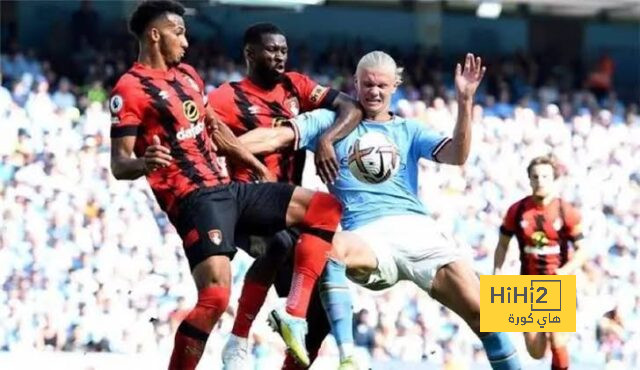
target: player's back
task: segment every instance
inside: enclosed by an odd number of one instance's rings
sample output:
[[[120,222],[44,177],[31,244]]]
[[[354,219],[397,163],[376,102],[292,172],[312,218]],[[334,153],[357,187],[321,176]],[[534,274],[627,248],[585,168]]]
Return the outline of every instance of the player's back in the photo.
[[[231,128],[235,135],[239,136],[253,129],[260,127],[267,128],[279,126],[283,122],[303,112],[313,109],[322,103],[322,99],[327,93],[327,89],[317,84],[306,76],[295,72],[288,72],[283,75],[282,80],[271,89],[266,90],[255,84],[248,78],[235,82],[225,83],[209,94],[208,101],[220,119]],[[305,157],[304,151],[295,151],[292,147],[277,152],[258,157],[277,177],[279,181],[300,184]],[[230,168],[231,175],[234,180],[242,182],[250,182],[257,178],[250,169],[243,166]]]
[[[114,87],[110,101],[112,119],[111,138],[135,136],[134,152],[136,156],[142,157],[147,147],[152,145],[153,136],[158,136],[162,144],[170,148],[173,161],[169,166],[155,170],[147,175],[147,179],[161,206],[171,217],[178,200],[199,188],[212,186],[230,181],[220,173],[205,123],[205,110],[202,95],[203,84],[191,66],[183,64],[165,71],[151,68],[136,62],[118,81]]]

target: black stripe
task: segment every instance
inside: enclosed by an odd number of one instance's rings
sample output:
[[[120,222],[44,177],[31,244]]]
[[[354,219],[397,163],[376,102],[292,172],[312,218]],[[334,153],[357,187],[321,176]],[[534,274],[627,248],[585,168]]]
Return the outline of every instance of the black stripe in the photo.
[[[251,130],[259,126],[259,122],[255,116],[251,113],[249,109],[251,104],[248,98],[245,93],[237,82],[230,83],[230,86],[234,89],[235,96],[234,101],[241,113],[240,120],[247,130]]]
[[[177,331],[184,335],[202,342],[206,342],[209,336],[209,334],[199,329],[185,321],[183,321],[179,326]]]
[[[169,109],[171,103],[161,98],[159,94],[161,89],[151,83],[151,79],[138,74],[137,72],[129,71],[130,74],[139,79],[144,88],[143,89],[151,99],[153,106],[159,114],[159,121],[167,135],[167,139],[169,143],[171,151],[171,155],[175,158],[178,166],[186,177],[200,187],[204,185],[204,180],[197,172],[193,164],[187,157],[185,152],[177,138],[177,133],[174,124],[177,120]]]
[[[340,92],[339,91],[329,87],[329,91],[325,94],[325,96],[321,102],[320,101],[319,107],[324,108],[332,108],[334,102]]]
[[[238,118],[246,130],[249,131],[258,127],[259,126],[259,122],[255,116],[251,113],[249,109],[251,105],[250,101],[238,82],[231,82],[230,85],[235,93],[234,102],[238,108],[241,114]],[[254,155],[260,162],[264,164],[264,155]],[[257,175],[252,172],[254,171],[249,171],[253,181],[258,181]]]
[[[185,74],[194,80],[194,82],[198,82],[196,81],[200,78],[193,75],[185,68],[181,66],[175,67],[184,74]]]
[[[291,175],[289,169],[291,165],[291,160],[290,156],[293,154],[288,151],[289,150],[285,150],[280,153],[279,165],[281,173],[279,175],[278,181],[283,182],[291,182],[294,180]],[[274,101],[268,102],[263,100],[270,111],[269,113],[271,117],[287,117],[290,115],[280,103]]]
[[[311,227],[300,227],[300,231],[304,234],[305,233],[316,236],[317,237],[329,243],[333,243],[332,242],[335,232]]]
[[[211,152],[205,142],[201,134],[195,136],[195,138],[197,147],[200,152],[204,154],[206,159],[205,162],[208,168],[217,176],[218,182],[222,183],[224,179],[220,171],[217,167],[217,163],[213,163]],[[192,97],[187,94],[182,87],[178,81],[175,79],[167,82],[175,90],[178,96],[183,103],[188,100],[192,100]]]
[[[128,125],[124,126],[111,126],[110,135],[111,138],[119,138],[127,136],[137,136],[138,130],[138,126],[136,125]]]
[[[300,94],[293,82],[287,74],[283,75],[282,84],[286,91],[290,92],[296,98],[300,101]]]

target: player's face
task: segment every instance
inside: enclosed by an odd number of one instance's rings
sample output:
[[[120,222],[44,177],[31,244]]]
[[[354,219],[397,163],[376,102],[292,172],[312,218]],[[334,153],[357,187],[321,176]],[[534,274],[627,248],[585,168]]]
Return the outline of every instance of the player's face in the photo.
[[[158,22],[157,32],[158,34],[158,43],[160,52],[165,60],[166,64],[171,66],[179,64],[183,57],[188,46],[188,42],[186,38],[186,29],[183,18],[176,14],[167,14],[166,17],[162,17]]]
[[[262,43],[255,48],[253,57],[256,69],[259,74],[268,79],[279,79],[285,71],[285,67],[288,56],[288,46],[285,36],[280,34],[266,34],[262,36]]]
[[[535,166],[531,168],[529,175],[530,184],[532,188],[534,196],[543,197],[550,195],[553,189],[554,181],[554,175],[553,166],[546,164],[541,164]]]
[[[395,71],[383,68],[363,68],[356,77],[356,87],[358,94],[358,98],[361,104],[368,116],[375,115],[381,113],[385,113],[389,111],[391,98],[396,89],[396,80]]]

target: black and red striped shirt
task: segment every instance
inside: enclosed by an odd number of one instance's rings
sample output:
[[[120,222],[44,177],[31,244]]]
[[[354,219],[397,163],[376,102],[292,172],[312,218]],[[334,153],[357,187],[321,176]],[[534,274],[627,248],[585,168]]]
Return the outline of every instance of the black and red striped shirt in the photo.
[[[546,205],[538,204],[531,196],[527,196],[510,206],[500,229],[501,233],[508,236],[516,236],[520,248],[521,275],[552,275],[556,273],[557,268],[565,264],[570,257],[569,243],[574,242],[582,238],[580,223],[580,215],[574,207],[560,199],[555,199]]]
[[[270,90],[264,90],[246,78],[238,82],[226,83],[210,93],[207,100],[219,118],[238,136],[258,127],[274,127],[279,125],[284,121],[302,113],[318,108],[330,105],[338,94],[336,90],[321,86],[305,75],[294,72],[288,72],[283,75],[283,80]],[[304,151],[296,151],[292,146],[277,152],[258,157],[272,173],[277,176],[278,181],[300,185],[304,163]],[[258,179],[248,167],[235,167],[229,166],[230,175],[234,181],[245,182],[250,182]]]
[[[170,166],[153,171],[146,176],[159,204],[172,220],[176,214],[178,201],[193,191],[200,188],[213,186],[230,181],[219,167],[205,121],[205,102],[203,94],[204,88],[203,82],[191,66],[183,64],[165,71],[151,68],[136,62],[118,81],[113,89],[110,100],[110,108],[112,117],[111,138],[135,136],[134,154],[138,157],[142,157],[147,147],[152,144],[152,139],[155,134],[160,138],[162,144],[170,148],[173,161]]]

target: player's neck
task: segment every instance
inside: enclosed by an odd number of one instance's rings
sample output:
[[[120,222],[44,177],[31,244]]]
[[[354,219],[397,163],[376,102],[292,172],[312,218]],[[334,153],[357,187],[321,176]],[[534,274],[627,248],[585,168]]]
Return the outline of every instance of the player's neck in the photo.
[[[365,115],[365,119],[371,121],[381,122],[385,122],[390,121],[393,117],[391,113],[387,110],[384,110],[384,111],[376,113],[372,113],[366,112]]]
[[[264,90],[271,90],[277,85],[277,81],[271,80],[266,79],[261,77],[260,75],[253,73],[249,73],[247,77],[253,84]]]
[[[153,69],[168,71],[169,67],[162,56],[158,53],[155,53],[145,49],[141,45],[141,50],[138,56],[137,62]]]
[[[536,204],[545,206],[549,204],[553,201],[554,197],[553,195],[541,196],[532,195],[533,200]]]

